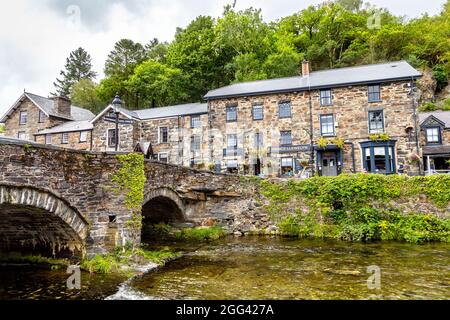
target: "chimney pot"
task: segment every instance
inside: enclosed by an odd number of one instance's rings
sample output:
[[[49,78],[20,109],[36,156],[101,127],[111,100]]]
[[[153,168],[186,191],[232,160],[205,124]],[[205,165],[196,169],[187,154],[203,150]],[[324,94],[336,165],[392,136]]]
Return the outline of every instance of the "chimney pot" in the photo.
[[[308,77],[310,74],[310,64],[308,60],[304,60],[302,64],[302,73],[303,77]]]

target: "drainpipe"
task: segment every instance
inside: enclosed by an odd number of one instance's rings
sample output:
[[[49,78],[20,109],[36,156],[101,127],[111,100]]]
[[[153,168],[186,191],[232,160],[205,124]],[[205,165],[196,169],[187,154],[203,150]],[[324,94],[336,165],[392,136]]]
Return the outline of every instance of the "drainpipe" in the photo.
[[[412,100],[413,110],[415,137],[417,155],[420,155],[420,144],[419,139],[418,118],[418,112],[416,102],[416,96],[414,78],[411,82],[411,90]],[[421,164],[419,162],[419,174],[422,175],[424,174]]]
[[[310,134],[311,154],[311,161],[313,165],[312,174],[315,175],[316,164],[315,161],[314,142],[314,134],[313,129],[314,131],[313,122],[313,111],[312,102],[311,91],[308,91],[309,95],[309,103],[310,123]]]

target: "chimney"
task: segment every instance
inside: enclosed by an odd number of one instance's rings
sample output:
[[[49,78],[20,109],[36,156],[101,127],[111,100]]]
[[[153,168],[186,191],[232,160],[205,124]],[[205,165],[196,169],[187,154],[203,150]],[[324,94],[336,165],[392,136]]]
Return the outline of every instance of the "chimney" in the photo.
[[[302,73],[303,77],[309,77],[310,73],[310,64],[308,60],[304,60],[302,64]]]
[[[71,117],[71,101],[69,98],[61,96],[58,96],[50,98],[53,100],[54,105],[54,109],[57,114],[66,117]]]

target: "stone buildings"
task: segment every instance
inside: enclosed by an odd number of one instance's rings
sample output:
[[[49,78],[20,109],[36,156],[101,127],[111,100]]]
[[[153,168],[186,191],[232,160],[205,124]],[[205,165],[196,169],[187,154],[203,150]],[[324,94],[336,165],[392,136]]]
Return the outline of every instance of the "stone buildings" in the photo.
[[[436,111],[420,114],[421,137],[421,144],[423,147],[423,151],[425,171],[429,174],[440,173],[450,173],[450,111]]]
[[[157,160],[181,165],[212,169],[223,172],[278,176],[309,175],[316,173],[332,176],[345,172],[371,172],[387,174],[396,173],[399,168],[413,174],[420,173],[422,152],[420,142],[420,128],[415,97],[415,82],[422,75],[404,61],[315,72],[311,72],[309,63],[305,62],[302,67],[302,76],[234,84],[208,92],[205,97],[206,104],[197,103],[153,109],[132,111],[120,107],[115,114],[113,106],[109,106],[97,116],[90,115],[90,119],[75,118],[74,113],[81,109],[72,106],[71,120],[66,109],[66,118],[50,117],[49,122],[41,123],[32,118],[33,127],[26,129],[20,125],[21,110],[35,104],[26,94],[8,113],[5,119],[8,135],[36,140],[41,143],[47,142],[59,145],[62,140],[67,147],[97,151],[115,151],[115,119],[119,115],[119,151],[139,151]],[[57,102],[66,100],[57,98],[52,100],[43,98],[49,106],[53,102],[55,113],[61,116]],[[17,130],[26,131],[27,136],[19,134]]]

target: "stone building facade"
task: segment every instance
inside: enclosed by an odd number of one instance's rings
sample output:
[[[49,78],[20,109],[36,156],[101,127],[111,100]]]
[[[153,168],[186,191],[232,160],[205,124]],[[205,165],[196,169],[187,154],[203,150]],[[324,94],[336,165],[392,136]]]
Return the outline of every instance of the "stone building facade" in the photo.
[[[428,174],[443,173],[450,173],[450,111],[437,111],[420,114],[420,123],[421,131],[420,142],[423,147],[423,151],[425,172]]]
[[[210,139],[212,156],[220,166],[228,171],[273,176],[310,175],[316,172],[322,175],[334,176],[344,172],[396,173],[399,168],[413,174],[420,173],[420,164],[410,160],[416,155],[420,156],[421,150],[418,140],[418,126],[417,105],[414,99],[415,80],[421,75],[405,62],[392,63],[309,73],[309,64],[303,66],[304,75],[299,77],[260,81],[233,85],[212,91],[207,94],[211,129],[215,130]]]
[[[5,124],[5,136],[28,141],[35,141],[43,144],[47,144],[81,150],[89,150],[91,147],[91,135],[92,127],[89,122],[95,116],[90,111],[71,105],[71,102],[67,98],[59,97],[48,98],[25,92],[21,96],[0,121]]]
[[[115,109],[111,104],[97,116],[84,121],[71,121],[53,117],[48,120],[54,122],[31,128],[25,133],[35,135],[36,142],[83,150],[100,151],[143,152],[150,158],[164,162],[186,166],[211,169],[222,172],[271,176],[299,176],[306,177],[315,174],[334,176],[346,172],[371,172],[389,174],[404,170],[414,175],[422,171],[420,160],[424,141],[420,142],[420,128],[416,97],[416,81],[422,75],[404,61],[390,63],[312,72],[309,63],[302,64],[302,76],[235,84],[208,92],[205,97],[206,102],[134,111],[123,108]],[[8,116],[7,135],[16,134],[20,116],[20,108],[30,108],[25,99],[19,108]],[[116,120],[118,116],[119,144],[116,149]],[[31,112],[29,116],[35,122],[36,114]]]

